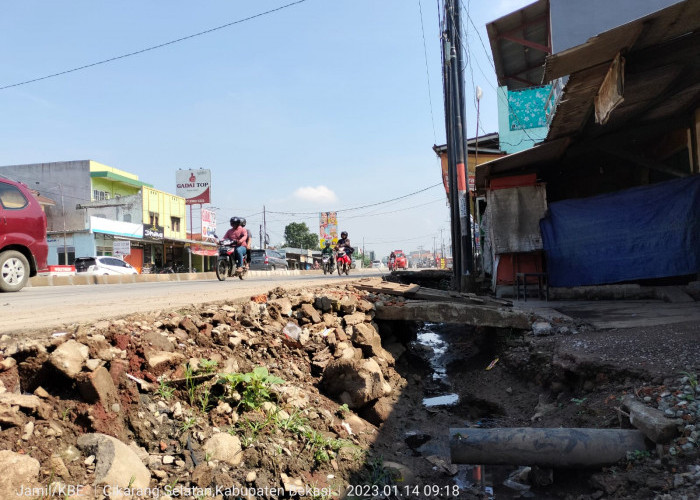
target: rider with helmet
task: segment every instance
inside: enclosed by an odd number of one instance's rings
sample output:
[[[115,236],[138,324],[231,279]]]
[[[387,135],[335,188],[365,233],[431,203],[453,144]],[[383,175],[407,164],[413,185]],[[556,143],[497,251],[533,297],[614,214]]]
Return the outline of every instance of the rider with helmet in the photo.
[[[341,237],[338,241],[335,248],[338,250],[342,248],[344,248],[348,254],[351,254],[353,250],[352,249],[348,235],[347,231],[343,231],[342,233],[341,231]]]
[[[328,255],[330,258],[330,265],[333,266],[334,264],[333,252],[333,248],[331,246],[331,242],[327,239],[321,253],[323,257],[323,255]]]
[[[235,248],[237,272],[241,272],[245,261],[246,249],[246,244],[248,237],[248,232],[241,224],[241,219],[237,217],[231,217],[230,222],[231,227],[224,236],[224,239],[231,240],[232,244]]]

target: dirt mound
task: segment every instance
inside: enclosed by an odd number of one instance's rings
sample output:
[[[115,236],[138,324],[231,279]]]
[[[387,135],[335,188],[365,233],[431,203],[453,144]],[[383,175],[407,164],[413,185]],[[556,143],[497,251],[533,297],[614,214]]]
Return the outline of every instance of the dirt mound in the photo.
[[[563,356],[556,340],[564,333],[541,337],[531,333],[455,326],[440,330],[442,367],[435,365],[436,347],[419,339],[423,325],[374,320],[374,301],[403,300],[344,286],[291,292],[279,288],[248,300],[129,317],[82,326],[38,340],[0,340],[0,467],[10,472],[0,483],[0,497],[5,498],[21,484],[31,496],[167,498],[332,498],[346,494],[359,498],[486,498],[490,495],[474,480],[472,467],[450,464],[447,437],[449,427],[528,426],[619,427],[625,420],[620,397],[633,392],[645,404],[681,421],[676,436],[653,452],[640,452],[624,463],[600,472],[529,471],[511,480],[512,470],[486,469],[500,499],[535,494],[542,498],[602,498],[643,498],[636,494],[696,494],[700,471],[697,467],[698,387],[694,372],[652,384],[641,373],[610,370],[594,361]],[[453,390],[458,404],[430,406],[423,398]],[[530,483],[521,492],[499,486],[505,481]]]

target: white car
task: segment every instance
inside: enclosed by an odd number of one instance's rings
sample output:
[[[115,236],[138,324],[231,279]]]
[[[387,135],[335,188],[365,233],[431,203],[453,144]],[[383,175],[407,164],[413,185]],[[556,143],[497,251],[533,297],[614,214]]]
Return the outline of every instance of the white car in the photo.
[[[372,267],[375,268],[382,268],[382,262],[379,260],[374,260],[376,261],[372,261]]]
[[[74,263],[77,273],[87,273],[95,275],[111,275],[134,274],[138,274],[138,271],[129,264],[121,259],[116,257],[104,256],[98,256],[96,257],[84,257],[76,258]]]

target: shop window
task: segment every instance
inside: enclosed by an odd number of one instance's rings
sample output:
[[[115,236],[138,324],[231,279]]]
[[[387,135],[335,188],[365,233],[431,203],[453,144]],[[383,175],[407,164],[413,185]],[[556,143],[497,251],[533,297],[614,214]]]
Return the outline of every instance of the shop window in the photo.
[[[69,246],[65,247],[66,251],[64,254],[64,246],[57,247],[58,261],[58,265],[73,265],[75,261],[75,249],[73,246]],[[68,257],[67,262],[65,259],[66,252]]]
[[[174,232],[179,232],[180,230],[180,218],[178,217],[171,217],[171,230]]]

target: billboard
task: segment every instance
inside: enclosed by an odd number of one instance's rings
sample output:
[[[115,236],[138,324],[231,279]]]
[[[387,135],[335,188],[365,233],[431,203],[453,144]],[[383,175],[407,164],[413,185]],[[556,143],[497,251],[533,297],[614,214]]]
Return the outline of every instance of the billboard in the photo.
[[[337,212],[320,212],[320,220],[319,243],[322,249],[325,245],[326,241],[329,241],[333,246],[338,242],[337,220]]]
[[[211,173],[209,169],[199,169],[195,170],[180,170],[176,171],[176,195],[185,198],[187,205],[210,203]]]
[[[202,209],[201,212],[201,233],[203,239],[213,239],[216,232],[216,213],[210,210]]]

